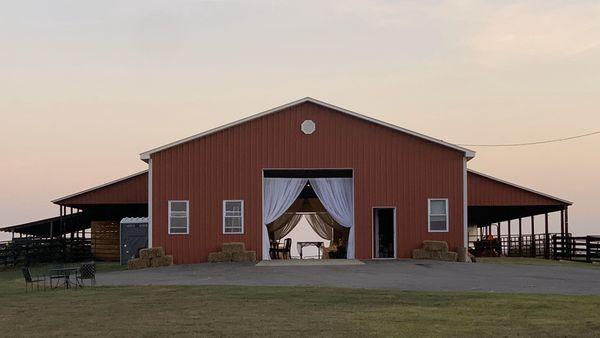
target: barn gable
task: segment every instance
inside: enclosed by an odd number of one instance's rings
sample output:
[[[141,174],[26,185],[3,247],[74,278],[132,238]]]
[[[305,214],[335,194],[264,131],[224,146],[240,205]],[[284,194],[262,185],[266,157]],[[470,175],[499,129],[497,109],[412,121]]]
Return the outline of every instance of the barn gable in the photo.
[[[439,145],[462,152],[467,159],[471,159],[475,156],[475,152],[471,150],[437,139],[388,123],[324,102],[308,97],[304,98],[248,117],[207,131],[191,136],[145,152],[140,154],[140,158],[145,161],[149,160],[151,155],[158,152],[222,131],[232,127],[240,125],[287,109],[305,103],[312,103],[335,111],[356,118],[400,132]]]

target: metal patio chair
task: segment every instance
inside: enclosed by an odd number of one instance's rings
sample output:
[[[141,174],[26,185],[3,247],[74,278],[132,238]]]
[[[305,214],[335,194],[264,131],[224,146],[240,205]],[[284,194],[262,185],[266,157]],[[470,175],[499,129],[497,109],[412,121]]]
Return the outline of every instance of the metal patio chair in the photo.
[[[76,275],[77,285],[81,286],[82,288],[84,285],[84,280],[89,280],[90,282],[90,286],[94,287],[96,283],[95,279],[96,267],[94,262],[89,262],[91,263],[85,263],[81,264],[79,269]]]
[[[45,276],[37,276],[33,277],[29,268],[22,268],[22,273],[25,280],[26,286],[26,292],[28,292],[29,286],[30,284],[31,286],[31,291],[33,291],[33,285],[35,284],[38,291],[39,291],[39,283],[43,281],[43,288],[45,291],[46,282],[45,284],[46,278]]]

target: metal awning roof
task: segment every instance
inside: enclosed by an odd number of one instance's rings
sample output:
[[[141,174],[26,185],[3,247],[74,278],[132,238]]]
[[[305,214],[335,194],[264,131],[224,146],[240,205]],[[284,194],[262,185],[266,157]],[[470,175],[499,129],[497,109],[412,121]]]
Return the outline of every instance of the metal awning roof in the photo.
[[[37,237],[50,237],[51,232],[53,237],[55,237],[67,233],[83,230],[89,227],[90,223],[89,216],[84,213],[78,213],[74,214],[66,215],[62,217],[62,222],[60,216],[29,222],[27,223],[0,228],[0,231],[19,234],[36,236]]]

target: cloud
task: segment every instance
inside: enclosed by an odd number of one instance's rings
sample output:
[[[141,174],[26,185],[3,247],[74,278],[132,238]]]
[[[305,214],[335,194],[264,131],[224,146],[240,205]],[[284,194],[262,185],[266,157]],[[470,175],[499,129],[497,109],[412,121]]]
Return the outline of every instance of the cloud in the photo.
[[[489,60],[498,59],[533,58],[546,57],[555,58],[570,57],[587,52],[600,46],[600,3],[596,2],[575,1],[567,2],[545,1],[528,1],[515,3],[494,9],[482,23],[480,30],[474,34],[468,43],[469,47],[481,57]]]

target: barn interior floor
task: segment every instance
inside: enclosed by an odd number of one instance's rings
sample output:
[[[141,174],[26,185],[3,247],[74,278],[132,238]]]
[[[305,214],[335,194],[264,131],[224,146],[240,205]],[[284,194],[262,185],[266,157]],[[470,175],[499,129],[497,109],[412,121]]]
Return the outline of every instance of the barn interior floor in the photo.
[[[364,265],[363,261],[352,259],[289,259],[287,260],[264,260],[257,263],[256,266],[333,266],[356,265]]]

